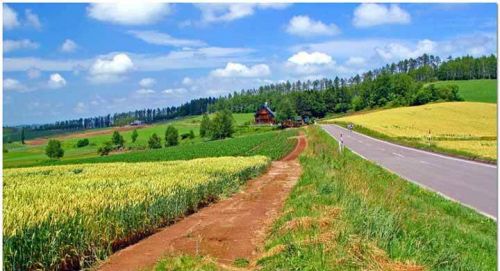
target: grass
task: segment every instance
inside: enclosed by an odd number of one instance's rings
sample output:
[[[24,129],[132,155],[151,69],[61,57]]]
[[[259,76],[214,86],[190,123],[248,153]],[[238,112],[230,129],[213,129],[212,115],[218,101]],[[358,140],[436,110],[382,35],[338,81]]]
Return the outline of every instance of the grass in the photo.
[[[383,110],[333,119],[324,122],[329,123],[336,123],[344,126],[348,123],[354,123],[357,131],[382,139],[401,144],[428,150],[445,153],[466,158],[494,162],[497,158],[497,149],[496,104],[471,102],[449,102],[429,104],[420,106],[405,107]]]
[[[265,253],[258,262],[260,270],[495,270],[497,265],[496,252],[496,223],[472,210],[445,199],[435,193],[427,191],[390,173],[378,166],[361,158],[347,150],[342,153],[338,153],[338,146],[334,139],[316,126],[307,130],[309,146],[300,159],[303,170],[303,174],[286,201],[283,214],[275,223],[266,243]]]
[[[180,256],[166,257],[158,262],[155,266],[151,271],[217,271],[222,270],[216,263],[215,261],[207,257],[203,257],[199,256],[196,257],[187,255],[182,255]]]
[[[442,85],[453,84],[459,86],[459,93],[462,98],[466,101],[478,102],[493,103],[497,103],[497,80],[491,79],[483,79],[479,80],[469,80],[447,81],[440,81],[432,83],[438,85]]]
[[[98,156],[97,149],[106,141],[110,141],[112,132],[117,128],[105,128],[103,129],[96,129],[61,135],[61,134],[52,136],[52,138],[57,138],[62,140],[62,146],[65,151],[65,156],[61,159],[64,161]],[[201,116],[194,116],[162,123],[160,123],[138,129],[139,136],[134,144],[131,141],[132,130],[121,132],[125,140],[125,147],[134,150],[139,150],[147,148],[147,141],[152,134],[156,133],[164,140],[165,129],[168,125],[172,125],[178,129],[180,134],[187,133],[192,129],[195,134],[195,139],[180,140],[180,145],[197,143],[202,142],[207,140],[199,137],[199,125],[201,121]],[[49,158],[45,154],[45,143],[41,145],[23,145],[18,142],[4,144],[8,151],[3,157],[4,167],[9,167],[24,166],[49,162]],[[270,131],[273,127],[265,126],[248,126],[243,124],[249,123],[253,118],[253,114],[234,114],[236,129],[235,137],[263,132],[264,131]],[[90,142],[89,146],[78,148],[75,145],[80,138],[88,138]],[[103,132],[106,134],[93,135],[85,136],[86,133],[97,131]]]
[[[202,142],[190,144],[185,144],[177,146],[153,150],[137,151],[118,154],[101,157],[93,157],[74,159],[58,160],[51,160],[45,159],[28,163],[20,164],[4,163],[4,168],[49,165],[77,164],[88,163],[130,162],[163,161],[184,160],[207,157],[232,156],[245,156],[262,155],[267,156],[274,160],[279,159],[291,151],[295,147],[296,139],[288,139],[298,134],[296,130],[282,130],[255,134],[222,140]]]

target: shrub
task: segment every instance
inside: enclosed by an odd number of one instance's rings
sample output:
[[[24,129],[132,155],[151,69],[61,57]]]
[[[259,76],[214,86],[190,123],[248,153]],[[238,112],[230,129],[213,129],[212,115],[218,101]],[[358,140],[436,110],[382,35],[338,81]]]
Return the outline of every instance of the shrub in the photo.
[[[89,140],[87,139],[81,139],[77,141],[76,146],[77,147],[79,148],[82,147],[89,145]]]
[[[190,129],[189,136],[190,139],[194,139],[195,137],[195,135],[192,129],[191,131]]]
[[[134,129],[131,136],[132,142],[133,143],[135,143],[136,139],[137,139],[138,135],[137,129]]]
[[[57,159],[62,158],[64,154],[64,150],[62,149],[61,142],[57,140],[51,139],[48,143],[46,147],[45,152],[48,157],[53,159]]]
[[[171,125],[169,125],[165,133],[165,146],[173,146],[178,145],[178,137],[179,137],[177,129]]]
[[[102,146],[98,148],[98,150],[97,151],[100,156],[104,156],[109,154],[113,149],[113,145],[112,142],[108,141],[106,142],[104,142]]]
[[[212,139],[223,139],[229,137],[231,137],[234,132],[234,120],[231,111],[224,109],[224,110],[216,112],[210,126],[210,134]]]
[[[118,131],[114,131],[113,133],[111,142],[118,147],[123,147],[125,141],[123,137]]]
[[[210,120],[208,115],[206,114],[204,114],[202,118],[202,120],[200,126],[200,137],[203,137],[201,138],[208,136],[208,135],[210,128]]]
[[[148,147],[151,149],[158,149],[162,147],[161,142],[161,138],[155,133],[153,133],[149,139],[148,142]]]
[[[189,138],[189,133],[184,133],[180,135],[182,141],[183,140]]]

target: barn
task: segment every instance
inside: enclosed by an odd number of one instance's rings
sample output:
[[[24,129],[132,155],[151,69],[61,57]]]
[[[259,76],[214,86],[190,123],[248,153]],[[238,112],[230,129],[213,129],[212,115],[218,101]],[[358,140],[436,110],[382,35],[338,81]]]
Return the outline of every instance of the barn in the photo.
[[[276,116],[274,112],[271,110],[266,101],[266,103],[259,107],[255,114],[255,123],[258,124],[274,124]]]

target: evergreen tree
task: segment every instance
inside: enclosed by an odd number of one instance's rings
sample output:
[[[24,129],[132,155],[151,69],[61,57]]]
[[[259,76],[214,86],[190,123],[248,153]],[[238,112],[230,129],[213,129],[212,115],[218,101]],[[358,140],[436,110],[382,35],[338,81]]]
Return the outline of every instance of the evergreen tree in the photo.
[[[45,152],[48,157],[52,159],[57,159],[62,158],[64,154],[64,150],[62,149],[61,142],[57,140],[51,139],[48,143],[46,147]]]
[[[23,127],[21,131],[21,143],[24,144],[25,144],[25,128]]]
[[[150,137],[148,141],[148,147],[151,149],[158,149],[162,147],[161,142],[161,138],[155,133],[153,133]]]
[[[131,136],[132,142],[133,143],[135,143],[136,139],[137,141],[138,134],[137,129],[134,129]]]
[[[123,137],[119,132],[115,130],[113,133],[111,142],[116,146],[119,147],[123,147],[125,141]]]
[[[178,140],[179,134],[178,136],[178,131],[174,126],[170,125],[169,125],[166,130],[165,135],[165,146],[173,146],[178,145]]]
[[[202,137],[202,138],[207,136],[210,129],[210,120],[208,114],[203,114],[202,120],[200,126],[200,137]]]

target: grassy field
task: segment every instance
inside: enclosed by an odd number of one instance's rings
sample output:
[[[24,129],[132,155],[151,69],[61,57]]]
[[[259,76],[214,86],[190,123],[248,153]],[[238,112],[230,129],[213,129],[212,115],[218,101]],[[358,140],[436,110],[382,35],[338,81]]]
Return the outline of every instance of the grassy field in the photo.
[[[108,128],[104,129],[97,129],[61,135],[52,137],[62,140],[62,146],[65,151],[62,161],[67,161],[71,160],[98,156],[97,149],[106,141],[110,141],[112,132],[117,128]],[[199,137],[199,125],[201,121],[201,116],[195,116],[169,122],[156,124],[146,127],[138,129],[139,136],[134,144],[131,141],[132,130],[121,132],[125,140],[125,147],[134,150],[139,150],[147,148],[147,141],[154,132],[163,139],[167,125],[173,125],[179,130],[179,134],[188,133],[191,129],[195,134],[195,139],[188,139],[179,141],[181,145],[201,142],[205,140]],[[39,145],[23,145],[18,142],[4,144],[9,153],[4,153],[4,167],[20,166],[37,164],[50,161],[45,154],[45,149],[46,143]],[[233,114],[237,127],[234,137],[272,130],[270,126],[243,126],[243,124],[250,122],[253,118],[253,114]],[[78,148],[75,145],[80,138],[88,138],[90,142],[89,146]],[[95,133],[93,135],[88,133]]]
[[[433,151],[442,152],[474,159],[493,161],[497,160],[497,104],[470,102],[452,102],[448,103],[438,103],[419,106],[397,108],[333,119],[325,122],[343,124],[354,123],[356,130],[366,134],[387,140]]]
[[[438,85],[442,85],[453,84],[458,86],[460,95],[465,101],[480,102],[493,103],[497,103],[497,80],[482,79],[480,80],[470,80],[448,81],[439,81],[432,84]]]
[[[131,163],[113,163],[36,167],[4,170],[3,248],[4,270],[79,270],[146,235],[186,213],[196,210],[199,205],[235,191],[246,180],[261,173],[270,164],[270,159],[263,156],[235,157],[207,158],[183,161]]]
[[[497,261],[496,256],[496,222],[469,209],[410,183],[359,157],[347,150],[339,155],[337,143],[317,126],[307,131],[309,146],[302,158],[303,174],[286,202],[283,214],[274,225],[266,244],[266,251],[258,262],[259,270],[422,270],[495,270]]]

